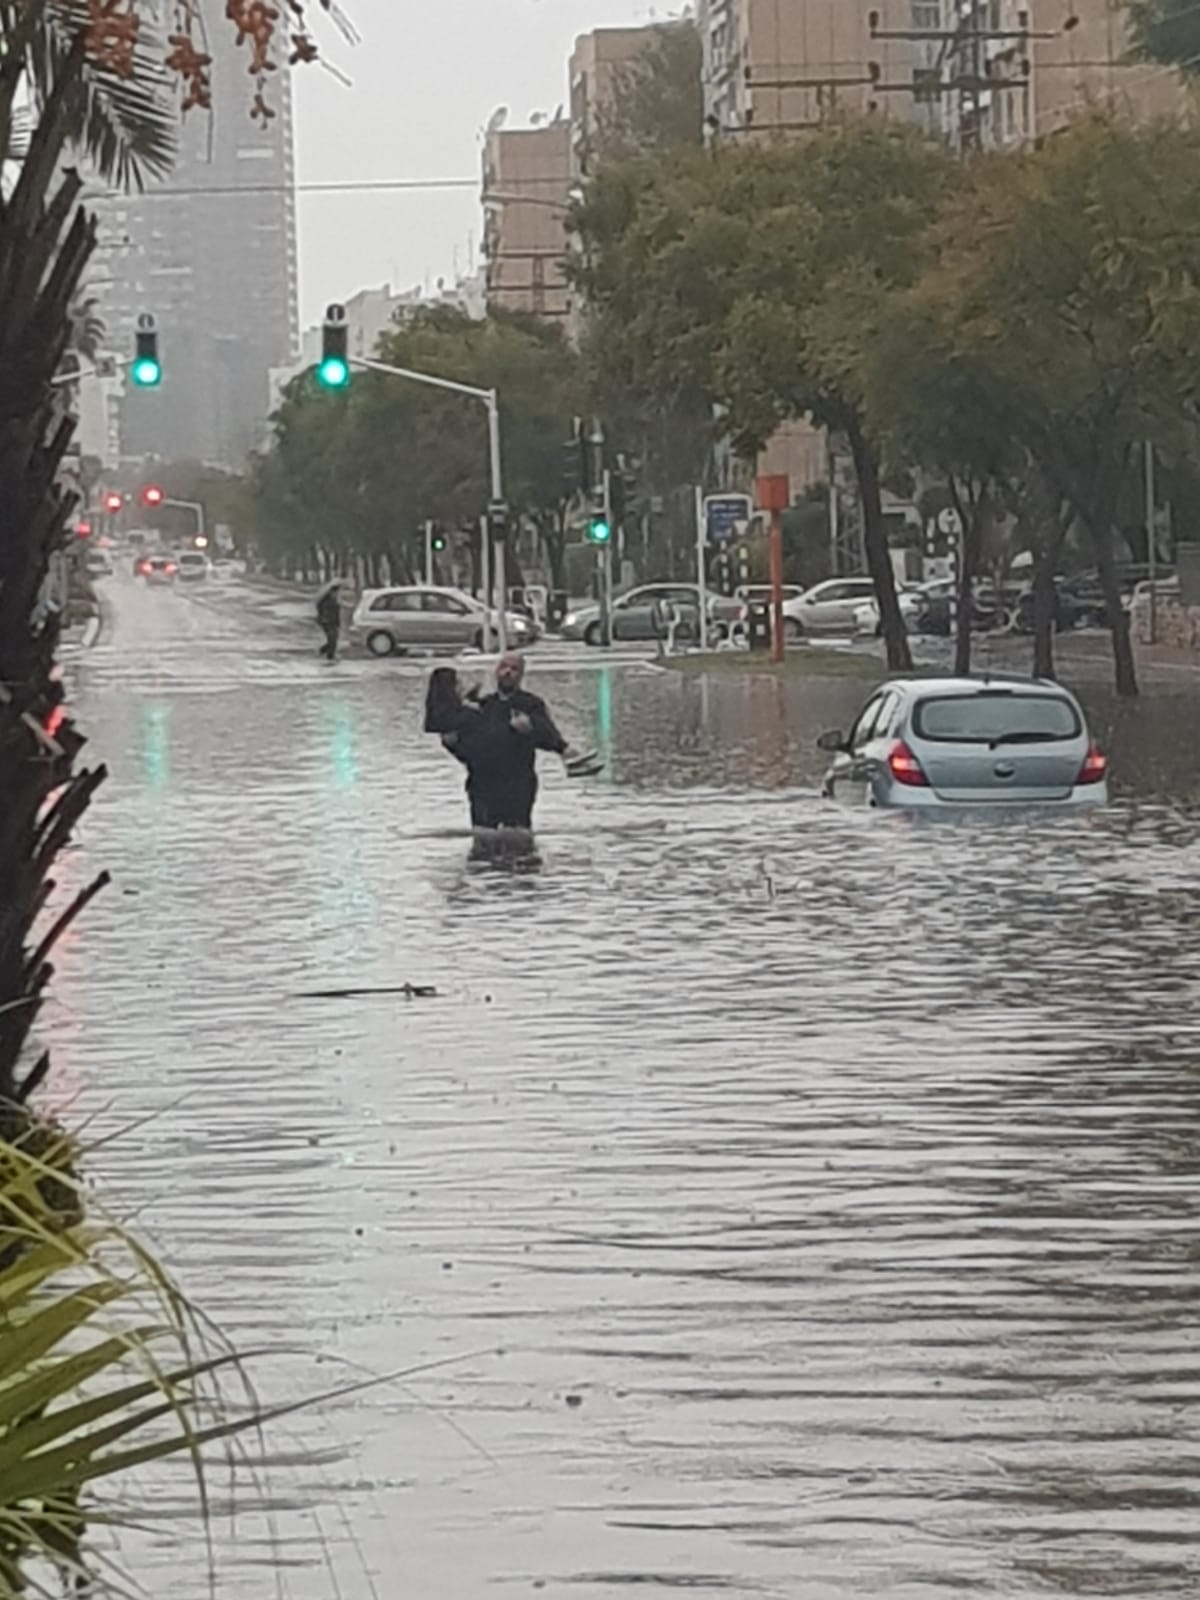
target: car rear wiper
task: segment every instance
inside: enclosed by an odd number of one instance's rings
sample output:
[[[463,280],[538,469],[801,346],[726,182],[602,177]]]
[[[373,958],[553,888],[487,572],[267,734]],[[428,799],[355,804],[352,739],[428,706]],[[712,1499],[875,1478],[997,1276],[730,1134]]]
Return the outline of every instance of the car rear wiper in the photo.
[[[990,748],[994,750],[1002,745],[1047,742],[1057,742],[1063,738],[1068,736],[1042,732],[1024,731],[1026,732],[1015,732],[999,736],[989,742]]]

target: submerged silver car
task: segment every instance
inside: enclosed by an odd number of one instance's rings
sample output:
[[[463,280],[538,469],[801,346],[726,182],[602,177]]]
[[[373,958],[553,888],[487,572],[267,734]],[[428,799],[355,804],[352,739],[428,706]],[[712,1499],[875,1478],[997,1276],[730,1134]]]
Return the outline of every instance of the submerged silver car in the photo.
[[[848,735],[839,731],[823,734],[818,745],[835,755],[822,789],[828,797],[880,807],[926,810],[949,806],[986,807],[996,805],[1091,807],[1107,803],[1107,759],[1092,740],[1079,701],[1060,685],[1049,681],[995,675],[965,678],[915,678],[886,683],[870,697]]]

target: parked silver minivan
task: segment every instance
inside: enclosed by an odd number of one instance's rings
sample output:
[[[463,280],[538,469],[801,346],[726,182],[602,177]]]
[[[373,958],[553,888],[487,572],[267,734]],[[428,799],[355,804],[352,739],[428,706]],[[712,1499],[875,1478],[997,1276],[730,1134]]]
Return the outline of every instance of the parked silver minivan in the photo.
[[[1107,759],[1091,739],[1082,709],[1073,695],[1057,683],[1005,675],[962,678],[913,678],[885,683],[870,697],[848,734],[836,731],[823,734],[818,745],[835,755],[822,789],[828,797],[875,806],[925,811],[941,807],[1011,805],[1092,808],[1107,802]]]

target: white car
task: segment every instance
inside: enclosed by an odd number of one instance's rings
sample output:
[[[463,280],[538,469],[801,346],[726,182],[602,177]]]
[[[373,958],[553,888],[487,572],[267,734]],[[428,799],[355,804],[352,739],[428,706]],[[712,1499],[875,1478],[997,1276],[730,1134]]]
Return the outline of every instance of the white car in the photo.
[[[880,615],[877,599],[872,599],[856,607],[854,614],[854,631],[858,634],[878,635],[880,628]],[[908,630],[913,628],[923,609],[922,597],[916,593],[901,589],[897,595],[901,615]]]
[[[487,638],[495,646],[498,615],[474,597],[460,590],[427,586],[412,586],[364,591],[356,607],[350,626],[351,636],[361,640],[370,654],[381,657],[417,650],[445,650],[482,649]],[[516,647],[534,643],[539,631],[529,618],[510,611],[505,616],[508,641]]]
[[[784,584],[782,588],[784,627],[785,638],[792,642],[802,637],[804,630],[802,621],[801,604],[804,592],[800,586]],[[772,590],[770,584],[752,584],[739,587],[735,595],[749,605],[771,604]]]
[[[210,575],[211,564],[207,556],[200,550],[182,550],[175,557],[179,578],[184,581],[206,581]]]
[[[792,613],[802,633],[852,634],[855,630],[855,614],[861,606],[874,599],[874,582],[868,577],[844,577],[826,580],[804,591]]]

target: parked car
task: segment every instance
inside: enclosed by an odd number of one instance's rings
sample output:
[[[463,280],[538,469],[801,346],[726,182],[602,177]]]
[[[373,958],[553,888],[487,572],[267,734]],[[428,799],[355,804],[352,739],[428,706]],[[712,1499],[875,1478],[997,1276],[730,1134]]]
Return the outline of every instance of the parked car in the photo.
[[[88,573],[94,578],[114,576],[114,569],[112,558],[107,551],[99,548],[93,548],[88,552],[86,564]]]
[[[1093,569],[1062,580],[1062,584],[1075,606],[1079,625],[1108,628],[1109,623],[1107,606],[1098,573]],[[1137,588],[1150,580],[1150,570],[1147,564],[1123,563],[1115,569],[1123,607],[1127,611],[1131,608]],[[1160,585],[1175,577],[1175,568],[1160,564],[1154,577]]]
[[[673,608],[676,618],[676,638],[695,641],[699,635],[700,602],[698,584],[655,583],[634,588],[616,599],[612,611],[613,635],[616,640],[661,640],[667,637],[667,608]],[[738,597],[731,598],[709,592],[707,596],[708,626],[715,638],[723,637],[734,625],[746,621],[746,603]],[[602,643],[603,629],[599,604],[579,607],[565,618],[561,630],[561,637],[596,645]]]
[[[204,552],[196,550],[182,550],[176,557],[179,578],[183,581],[206,581],[211,574],[211,564]]]
[[[1107,759],[1091,739],[1083,712],[1074,696],[1054,682],[1001,675],[960,678],[917,678],[887,682],[869,698],[848,734],[835,730],[822,735],[818,745],[834,755],[822,792],[842,801],[925,812],[948,806],[1050,805],[1057,808],[1094,807],[1107,801]]]
[[[896,594],[902,618],[908,631],[918,631],[925,604],[924,596],[917,589],[899,589]],[[868,634],[878,636],[882,633],[882,623],[877,599],[873,598],[856,606],[854,613],[854,631],[858,634]]]
[[[360,639],[371,654],[383,657],[412,650],[458,650],[484,647],[486,635],[495,643],[498,615],[474,597],[457,589],[415,586],[364,591],[355,608],[350,627],[351,636]],[[526,617],[510,611],[505,614],[508,639],[513,645],[528,646],[539,636],[536,626]]]
[[[785,638],[793,642],[802,637],[804,631],[801,615],[801,607],[804,591],[801,586],[784,584],[782,588]],[[771,603],[772,591],[770,584],[760,585],[743,585],[736,590],[736,597],[749,605]]]
[[[868,577],[857,576],[828,579],[804,591],[791,615],[801,633],[852,634],[855,630],[855,616],[858,608],[875,598],[874,582]]]
[[[134,570],[142,578],[148,586],[156,586],[173,585],[178,574],[178,566],[173,558],[163,555],[153,555],[140,558]]]
[[[948,637],[956,630],[957,591],[955,579],[940,579],[919,586],[916,592],[921,598],[921,608],[913,630],[926,635]],[[973,597],[972,630],[982,632],[1003,631],[1013,624],[1020,598],[1020,589],[1008,585],[998,592],[993,585],[981,583],[976,585]]]
[[[1057,577],[1054,581],[1054,625],[1057,632],[1069,631],[1079,623],[1084,613],[1077,599],[1063,580]],[[1034,633],[1035,597],[1032,586],[1022,591],[1018,598],[1014,616],[1013,626],[1016,631],[1025,634]]]

